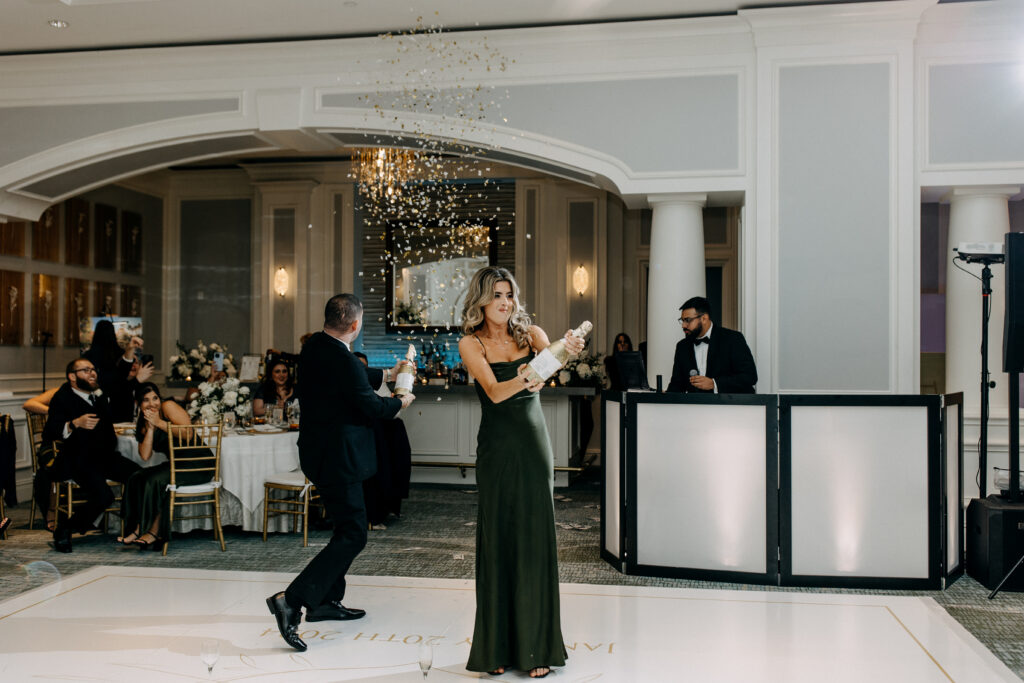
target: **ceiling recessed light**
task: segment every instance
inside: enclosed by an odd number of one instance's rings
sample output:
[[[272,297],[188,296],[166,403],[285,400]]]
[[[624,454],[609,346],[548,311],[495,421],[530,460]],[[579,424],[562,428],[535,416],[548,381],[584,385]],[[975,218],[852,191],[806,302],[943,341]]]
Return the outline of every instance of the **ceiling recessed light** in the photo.
[[[56,19],[52,19],[48,21],[48,25],[54,28],[60,29],[69,27],[69,25],[67,21]]]

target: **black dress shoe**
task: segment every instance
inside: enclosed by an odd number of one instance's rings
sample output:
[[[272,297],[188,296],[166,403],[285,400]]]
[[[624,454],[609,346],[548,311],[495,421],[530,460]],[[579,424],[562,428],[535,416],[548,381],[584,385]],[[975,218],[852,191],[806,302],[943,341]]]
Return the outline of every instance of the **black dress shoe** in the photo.
[[[306,611],[306,621],[310,622],[330,620],[353,620],[361,618],[366,614],[365,610],[344,607],[340,601],[332,601]]]
[[[62,553],[72,553],[71,534],[71,530],[66,526],[62,527],[58,527],[53,533],[53,545],[55,550]]]
[[[284,592],[280,592],[266,599],[267,606],[276,619],[280,634],[287,644],[296,650],[302,652],[306,650],[307,646],[300,638],[297,631],[302,615],[301,609],[292,608],[286,601]]]

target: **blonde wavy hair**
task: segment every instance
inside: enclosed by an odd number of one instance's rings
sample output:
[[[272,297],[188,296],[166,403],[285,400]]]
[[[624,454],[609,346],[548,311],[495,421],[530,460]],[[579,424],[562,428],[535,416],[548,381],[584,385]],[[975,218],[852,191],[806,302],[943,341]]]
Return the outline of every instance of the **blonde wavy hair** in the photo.
[[[485,320],[484,307],[493,301],[495,284],[503,281],[508,282],[512,290],[513,309],[508,322],[508,330],[519,348],[529,347],[531,343],[529,331],[532,321],[519,300],[519,288],[511,272],[503,267],[487,266],[475,272],[467,288],[462,313],[462,331],[467,337],[482,328]]]

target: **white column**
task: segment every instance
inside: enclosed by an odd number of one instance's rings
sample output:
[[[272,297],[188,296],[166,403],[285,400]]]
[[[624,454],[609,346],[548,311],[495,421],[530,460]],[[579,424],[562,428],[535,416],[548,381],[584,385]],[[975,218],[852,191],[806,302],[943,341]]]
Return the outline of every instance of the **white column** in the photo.
[[[953,265],[951,251],[948,255],[946,290],[946,392],[964,391],[964,414],[976,417],[980,414],[982,299],[981,283]],[[951,206],[948,243],[951,249],[962,242],[1003,242],[1005,233],[1009,232],[1008,198],[1018,193],[1021,188],[1010,186],[954,188],[947,196]],[[1001,264],[992,268],[992,287],[988,362],[991,378],[998,386],[989,392],[990,418],[1006,418],[1008,406],[1007,375],[1001,372],[1004,307],[1005,270]],[[980,278],[981,265],[957,263]]]
[[[648,196],[648,201],[653,210],[650,249],[650,263],[647,287],[648,296],[647,323],[647,368],[649,385],[655,389],[657,375],[663,375],[663,387],[667,388],[671,375],[675,346],[684,336],[679,320],[679,308],[689,297],[706,295],[703,218],[702,210],[706,202],[707,194],[660,194]]]

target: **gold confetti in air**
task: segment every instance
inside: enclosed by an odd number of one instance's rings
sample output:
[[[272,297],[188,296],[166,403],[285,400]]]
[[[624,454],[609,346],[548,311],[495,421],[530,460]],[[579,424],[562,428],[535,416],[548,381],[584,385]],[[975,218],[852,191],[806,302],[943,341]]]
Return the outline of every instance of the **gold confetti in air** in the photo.
[[[379,128],[387,132],[365,134],[365,145],[354,154],[351,176],[358,186],[359,209],[366,227],[386,241],[380,269],[368,273],[364,284],[371,293],[385,284],[389,271],[392,275],[396,300],[391,324],[419,326],[422,333],[457,335],[462,296],[474,270],[488,263],[493,231],[512,228],[514,218],[495,207],[472,216],[473,206],[490,206],[484,199],[495,183],[487,176],[493,170],[481,162],[498,144],[472,145],[465,140],[484,138],[509,122],[501,113],[501,101],[509,99],[509,90],[499,93],[483,81],[495,72],[506,72],[513,61],[489,45],[487,38],[457,39],[437,23],[426,25],[420,15],[413,30],[377,36],[393,55],[386,61],[397,74],[388,82],[375,81],[376,90],[359,96],[370,128]],[[427,292],[415,290],[411,283],[429,277],[434,286]],[[445,311],[454,311],[441,323]]]

